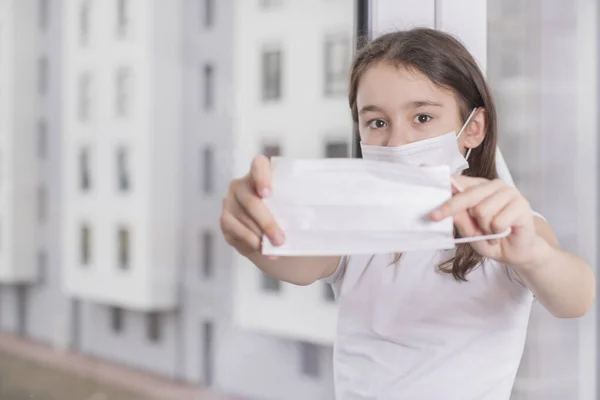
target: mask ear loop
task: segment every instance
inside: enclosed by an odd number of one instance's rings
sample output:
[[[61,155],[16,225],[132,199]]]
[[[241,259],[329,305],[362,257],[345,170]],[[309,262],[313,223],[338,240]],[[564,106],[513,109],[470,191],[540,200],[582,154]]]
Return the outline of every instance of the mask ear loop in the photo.
[[[493,234],[462,238],[454,239],[455,244],[467,243],[479,241],[499,239],[505,238],[511,234],[511,229],[510,227],[501,233]],[[451,176],[450,180],[452,185],[461,193],[465,191]]]
[[[457,135],[456,139],[458,140],[468,125],[478,109],[478,107],[475,107],[470,114],[465,122]],[[468,159],[473,148],[469,148],[465,156],[465,160],[469,161],[468,160]]]

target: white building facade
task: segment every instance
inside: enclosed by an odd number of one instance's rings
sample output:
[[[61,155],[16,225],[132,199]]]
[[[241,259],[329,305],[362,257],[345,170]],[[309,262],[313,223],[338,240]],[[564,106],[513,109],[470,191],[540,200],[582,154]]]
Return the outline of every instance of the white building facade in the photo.
[[[68,325],[66,320],[68,308],[67,298],[60,287],[59,255],[60,197],[59,144],[61,100],[60,96],[61,34],[61,3],[55,0],[2,0],[0,4],[0,136],[0,193],[2,213],[0,231],[2,247],[0,258],[0,326],[2,330],[26,335],[40,341],[61,345]]]
[[[34,217],[35,203],[32,195],[35,191],[37,176],[35,145],[36,124],[34,119],[28,117],[28,108],[33,105],[36,115],[40,107],[38,96],[41,88],[36,85],[36,71],[38,51],[38,41],[37,28],[27,16],[35,11],[31,2],[2,1],[3,10],[1,23],[2,35],[2,72],[0,76],[2,88],[1,108],[2,116],[2,153],[0,157],[0,164],[3,176],[1,196],[4,214],[1,219],[0,233],[2,234],[2,253],[0,257],[0,279],[3,283],[14,284],[33,282],[37,277],[34,247],[30,239],[35,232],[36,222]]]
[[[181,62],[181,2],[125,0],[121,1],[80,0],[63,2],[64,31],[63,38],[63,81],[64,95],[62,147],[63,151],[62,176],[62,256],[64,289],[74,302],[72,313],[73,347],[79,351],[173,377],[179,374],[177,315],[178,297],[179,244],[181,240],[181,128],[182,75]]]

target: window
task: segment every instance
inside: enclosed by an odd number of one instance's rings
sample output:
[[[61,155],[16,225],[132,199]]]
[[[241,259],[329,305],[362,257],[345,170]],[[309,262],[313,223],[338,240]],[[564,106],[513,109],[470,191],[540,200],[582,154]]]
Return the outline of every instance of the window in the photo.
[[[212,65],[206,64],[203,68],[203,82],[204,90],[203,97],[204,95],[203,101],[203,105],[205,110],[209,110],[209,109],[213,108],[214,98],[214,69]]]
[[[206,231],[201,234],[201,250],[202,270],[202,274],[204,278],[211,278],[213,274],[214,266],[214,237],[211,232]]]
[[[90,264],[91,260],[91,229],[87,224],[83,224],[80,228],[80,260],[82,265],[86,266]]]
[[[344,37],[328,37],[325,42],[325,82],[324,91],[326,96],[336,96],[346,94],[347,88],[347,78],[350,56],[350,49],[349,45],[350,41]]]
[[[42,285],[46,282],[47,268],[47,254],[45,250],[39,250],[37,256],[38,281],[39,284]]]
[[[326,283],[324,285],[324,291],[325,299],[332,302],[335,301],[335,294],[330,284]]]
[[[147,334],[150,341],[154,342],[158,342],[161,338],[162,329],[161,328],[161,315],[157,312],[152,312],[147,315]]]
[[[16,307],[16,325],[17,333],[23,336],[27,334],[27,319],[28,301],[28,289],[27,285],[21,284],[17,284],[14,289],[15,289]]]
[[[91,94],[91,73],[85,72],[80,75],[79,81],[78,94],[78,116],[80,121],[84,122],[90,120]]]
[[[279,145],[275,144],[265,144],[264,146],[263,144],[263,149],[262,154],[269,158],[279,156],[281,155],[281,149]]]
[[[47,123],[45,119],[41,119],[38,121],[37,130],[38,137],[37,144],[37,153],[39,159],[45,159],[47,155]]]
[[[314,378],[318,377],[320,373],[319,362],[319,349],[317,345],[311,343],[299,342],[299,347],[301,363],[301,372],[306,376]]]
[[[347,142],[341,141],[334,142],[330,142],[326,143],[325,154],[326,158],[347,158],[349,155],[349,146]]]
[[[202,157],[202,163],[203,161],[202,170],[202,181],[201,183],[203,192],[206,194],[211,194],[214,188],[213,175],[214,160],[213,151],[211,147],[207,147],[203,150]]]
[[[203,15],[203,20],[205,28],[210,28],[214,25],[215,9],[215,1],[213,0],[203,0],[204,4]]]
[[[38,0],[38,25],[41,32],[47,31],[49,26],[49,0]]]
[[[118,245],[118,263],[120,268],[124,270],[129,269],[130,265],[130,234],[128,230],[124,228],[120,228],[117,235]]]
[[[124,320],[123,309],[116,307],[111,307],[111,325],[113,332],[118,333],[122,332],[124,327]]]
[[[213,351],[214,329],[212,322],[204,322],[202,325],[202,334],[203,338],[202,343],[202,354],[200,355],[202,362],[203,385],[207,386],[211,386],[213,379],[213,372],[212,368],[213,364]]]
[[[38,222],[41,224],[46,222],[47,214],[47,190],[45,185],[41,184],[37,190],[37,214]]]
[[[116,96],[115,103],[116,107],[115,112],[118,117],[126,117],[131,114],[132,100],[132,93],[133,89],[132,84],[132,75],[131,70],[127,67],[120,67],[117,72],[115,82],[116,88],[115,92]]]
[[[43,56],[38,59],[38,95],[42,96],[46,95],[48,90],[48,73],[49,75],[48,66],[48,58],[45,56]]]
[[[131,182],[130,177],[128,157],[128,151],[124,148],[119,148],[117,152],[116,158],[117,166],[117,172],[118,190],[121,192],[126,192],[130,190]]]
[[[282,74],[281,67],[282,69],[282,57],[281,52],[277,50],[278,51],[267,51],[262,54],[262,96],[263,100],[277,100],[281,98],[282,92],[281,88]]]
[[[129,0],[117,0],[117,38],[124,39],[127,35],[129,27]]]
[[[85,192],[90,190],[91,186],[90,166],[89,153],[88,148],[83,148],[80,152],[79,159],[80,181],[80,189]]]
[[[281,281],[278,280],[269,276],[269,275],[262,273],[262,287],[264,291],[271,292],[279,292],[281,289]]]
[[[80,43],[83,47],[89,43],[90,27],[90,0],[82,0],[80,5],[79,26]]]

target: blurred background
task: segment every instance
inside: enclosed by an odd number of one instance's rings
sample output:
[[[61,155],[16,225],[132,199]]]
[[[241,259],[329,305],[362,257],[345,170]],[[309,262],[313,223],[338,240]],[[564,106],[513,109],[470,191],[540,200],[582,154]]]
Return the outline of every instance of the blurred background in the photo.
[[[323,283],[298,288],[266,277],[226,245],[218,228],[221,203],[231,179],[245,174],[255,154],[316,158],[352,156],[356,145],[347,100],[347,72],[360,35],[374,37],[387,31],[425,25],[456,34],[474,54],[492,86],[499,111],[500,146],[518,187],[553,226],[563,246],[589,260],[595,268],[598,239],[598,29],[600,10],[595,0],[0,0],[0,399],[285,399],[333,399],[332,347],[337,313],[331,290]],[[527,345],[511,399],[591,400],[600,398],[596,388],[598,350],[595,309],[582,320],[556,320],[537,303],[533,309]]]

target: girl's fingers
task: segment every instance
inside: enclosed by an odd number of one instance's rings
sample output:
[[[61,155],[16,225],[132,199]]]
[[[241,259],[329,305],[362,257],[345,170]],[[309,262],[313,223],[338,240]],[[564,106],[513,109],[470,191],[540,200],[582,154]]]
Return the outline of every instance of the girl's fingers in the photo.
[[[480,229],[486,234],[497,233],[501,233],[501,231],[496,231],[491,225],[495,217],[506,207],[510,206],[511,202],[519,197],[518,192],[512,188],[506,187],[497,191],[472,208],[471,214],[475,218]]]
[[[268,208],[264,203],[261,198],[254,193],[254,189],[248,185],[237,189],[234,193],[236,201],[245,212],[256,224],[259,228],[260,232],[264,232],[269,238],[274,245],[282,245],[285,239],[283,232],[278,225]]]
[[[468,237],[481,236],[483,233],[477,224],[476,221],[465,212],[459,214],[454,217],[454,224],[458,230],[460,236],[464,238]]]
[[[237,248],[241,245],[245,248],[250,249],[255,251],[259,251],[261,247],[261,237],[248,228],[228,211],[224,211],[221,215],[221,226],[228,243]]]
[[[439,221],[449,217],[453,217],[462,212],[467,211],[471,208],[476,206],[484,200],[496,192],[501,190],[507,186],[502,181],[494,180],[467,187],[463,193],[459,193],[454,196],[444,204],[432,213],[431,218],[436,221]]]
[[[498,233],[503,232],[510,228],[516,228],[524,226],[526,223],[528,218],[532,218],[530,208],[523,197],[515,199],[494,217],[490,224],[492,230]]]

